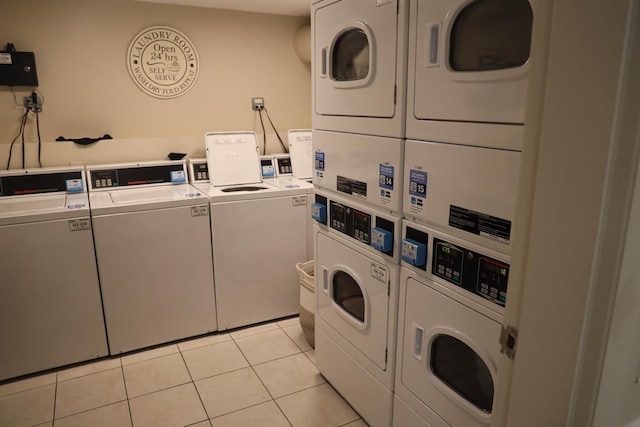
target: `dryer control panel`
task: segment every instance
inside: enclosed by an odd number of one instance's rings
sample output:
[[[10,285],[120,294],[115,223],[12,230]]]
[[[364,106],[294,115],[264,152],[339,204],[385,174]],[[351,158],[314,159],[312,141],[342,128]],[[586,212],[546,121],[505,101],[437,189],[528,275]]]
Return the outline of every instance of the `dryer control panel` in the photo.
[[[433,242],[432,274],[464,289],[487,299],[503,307],[506,303],[507,287],[509,272],[509,264],[482,254],[434,237]]]
[[[392,257],[394,256],[394,231],[395,226],[394,222],[376,215],[372,212],[361,209],[333,200],[321,195],[316,194],[315,201],[312,206],[312,218],[322,224],[326,224],[332,229],[342,234],[354,239],[383,253]]]

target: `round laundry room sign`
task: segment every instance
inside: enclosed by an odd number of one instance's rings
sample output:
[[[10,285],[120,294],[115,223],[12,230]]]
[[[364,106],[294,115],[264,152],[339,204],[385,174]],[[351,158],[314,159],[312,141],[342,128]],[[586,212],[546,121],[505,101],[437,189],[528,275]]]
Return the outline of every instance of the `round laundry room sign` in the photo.
[[[145,92],[152,96],[159,98],[173,98],[183,95],[193,86],[198,76],[199,62],[196,50],[190,40],[179,31],[168,27],[157,26],[144,29],[134,37],[129,46],[127,54],[128,69],[135,83]]]

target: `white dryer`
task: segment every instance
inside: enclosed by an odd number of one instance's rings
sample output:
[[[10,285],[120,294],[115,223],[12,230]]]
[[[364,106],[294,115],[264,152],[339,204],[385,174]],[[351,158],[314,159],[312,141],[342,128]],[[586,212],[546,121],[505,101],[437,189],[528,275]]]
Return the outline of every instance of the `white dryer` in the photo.
[[[315,345],[316,365],[321,373],[361,416],[371,426],[391,426],[392,416],[394,376],[399,264],[399,235],[400,219],[373,210],[363,205],[329,193],[317,192],[315,196],[314,215],[315,268],[317,311],[315,317]]]
[[[220,331],[296,314],[299,310],[299,278],[295,267],[297,263],[307,260],[307,189],[300,186],[286,187],[263,182],[260,175],[260,159],[256,136],[254,132],[206,133],[207,166],[210,183],[196,184],[209,198],[211,214],[211,234],[213,249],[218,325]]]
[[[400,217],[402,208],[403,174],[405,143],[404,139],[315,130],[313,131],[314,163],[313,183],[317,188],[334,192],[360,202],[369,204],[373,208]]]
[[[498,363],[501,356],[499,343],[503,309],[506,300],[509,271],[509,258],[497,252],[441,233],[433,229],[403,220],[403,231],[398,334],[395,414],[394,427],[412,427],[417,425],[440,426],[439,419],[452,426],[485,427],[491,425],[494,393]]]
[[[404,0],[325,0],[312,5],[311,14],[313,57],[312,77],[313,85],[312,98],[313,110],[312,123],[314,129],[332,130],[404,138],[405,120],[406,67],[408,2]]]
[[[515,151],[423,141],[407,140],[405,146],[405,160],[403,209],[404,217],[423,224],[427,224],[447,233],[506,254],[511,252],[512,245],[511,234],[520,172],[521,152]]]
[[[88,166],[90,198],[96,253],[103,295],[105,315],[111,355],[210,332],[217,330],[208,200],[206,196],[187,183],[186,163],[177,161],[164,161]]]
[[[0,380],[11,378],[107,355],[108,351],[94,249],[84,171],[81,167],[17,170],[0,172],[0,269],[2,276],[0,290]]]
[[[517,150],[521,148],[527,87],[534,0],[419,0],[411,2],[409,42],[407,138],[435,140]]]

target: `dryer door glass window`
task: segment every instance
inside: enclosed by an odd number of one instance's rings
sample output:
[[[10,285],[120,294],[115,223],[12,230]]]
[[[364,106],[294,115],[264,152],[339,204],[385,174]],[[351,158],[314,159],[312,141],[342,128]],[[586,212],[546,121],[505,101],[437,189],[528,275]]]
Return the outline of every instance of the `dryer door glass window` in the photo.
[[[451,29],[449,60],[451,69],[458,71],[488,71],[520,67],[528,61],[530,50],[533,14],[529,0],[479,0],[471,2],[467,7],[460,11]]]
[[[491,413],[492,409],[494,390],[493,380],[489,370],[484,362],[471,348],[461,341],[449,335],[439,335],[433,340],[431,348],[430,366],[434,375],[465,399],[486,413]]]
[[[365,308],[364,297],[361,288],[352,276],[343,271],[339,271],[333,276],[332,287],[332,297],[335,303],[347,313],[361,323],[364,323],[365,319]]]
[[[363,80],[368,76],[370,64],[369,45],[369,41],[366,34],[362,29],[356,28],[350,28],[342,33],[335,41],[332,52],[331,78],[336,81],[348,81]]]

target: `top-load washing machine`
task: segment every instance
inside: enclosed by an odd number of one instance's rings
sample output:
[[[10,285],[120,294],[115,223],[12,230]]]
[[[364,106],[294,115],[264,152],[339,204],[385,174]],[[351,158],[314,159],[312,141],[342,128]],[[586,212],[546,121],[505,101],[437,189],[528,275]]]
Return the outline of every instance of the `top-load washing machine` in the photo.
[[[265,181],[285,189],[290,189],[301,188],[305,189],[310,201],[313,195],[314,189],[312,182],[313,164],[312,131],[309,129],[294,129],[288,131],[288,135],[289,153],[261,156],[261,166],[262,176]],[[307,242],[308,246],[307,259],[309,260],[313,258],[313,241],[311,211],[311,203],[307,203]]]
[[[411,2],[410,15],[407,114],[406,138],[468,144],[516,150],[521,149],[528,75],[534,0],[419,0]]]
[[[300,186],[288,187],[267,183],[262,180],[260,170],[260,159],[256,135],[252,132],[222,132],[205,134],[209,183],[196,184],[197,188],[209,195],[211,218],[211,238],[213,249],[218,326],[222,330],[243,326],[299,313],[299,280],[295,265],[308,259],[307,238],[307,189]]]
[[[314,129],[330,130],[400,138],[404,137],[406,104],[405,100],[408,4],[405,0],[325,0],[312,5],[311,14],[313,56],[312,78],[313,84],[312,100],[313,108],[312,124]]]
[[[102,289],[107,330],[111,355],[210,332],[217,330],[208,197],[188,184],[186,166],[182,160],[87,166],[90,188],[90,199],[96,254]]]
[[[84,171],[82,167],[16,170],[0,172],[0,270],[2,275],[0,290],[0,380],[11,378],[107,355],[108,351],[94,249]]]

